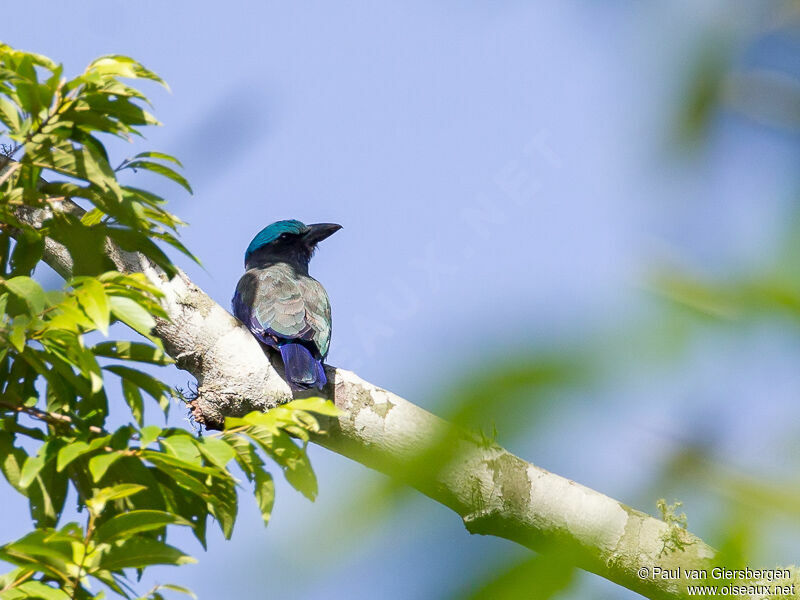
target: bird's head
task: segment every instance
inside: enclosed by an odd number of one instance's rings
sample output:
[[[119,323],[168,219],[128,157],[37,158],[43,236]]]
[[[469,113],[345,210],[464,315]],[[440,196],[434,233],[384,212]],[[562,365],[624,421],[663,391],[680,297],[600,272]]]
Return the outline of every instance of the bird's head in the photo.
[[[307,266],[317,244],[343,227],[337,224],[329,223],[322,223],[306,225],[298,220],[283,220],[271,224],[263,229],[253,238],[245,253],[245,265],[246,269],[278,261],[284,261],[299,267]]]

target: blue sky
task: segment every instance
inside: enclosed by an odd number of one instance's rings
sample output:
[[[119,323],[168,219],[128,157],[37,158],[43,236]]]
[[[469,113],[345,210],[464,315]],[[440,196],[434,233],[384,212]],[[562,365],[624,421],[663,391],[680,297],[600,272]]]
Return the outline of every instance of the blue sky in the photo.
[[[716,123],[711,142],[689,161],[670,150],[671,128],[691,58],[710,31],[740,36],[752,15],[725,2],[677,2],[659,6],[634,2],[303,2],[29,2],[5,6],[0,35],[6,43],[56,58],[73,75],[98,54],[125,54],[135,57],[169,81],[171,94],[151,88],[156,114],[164,124],[133,147],[113,146],[120,158],[150,148],[181,158],[196,194],[153,182],[189,224],[183,241],[202,258],[205,270],[185,264],[192,278],[226,308],[242,267],[243,250],[260,227],[282,218],[341,223],[344,229],[322,244],[310,271],[327,287],[333,308],[334,332],[329,360],[434,411],[447,384],[482,359],[607,327],[648,308],[641,277],[656,257],[719,270],[757,264],[770,255],[796,182],[797,139],[730,116]],[[510,554],[525,555],[508,542],[468,536],[455,515],[421,497],[406,504],[393,517],[344,540],[336,524],[359,510],[351,502],[382,477],[316,447],[310,453],[320,479],[320,499],[312,505],[284,485],[279,487],[273,523],[265,531],[247,499],[233,541],[212,540],[208,553],[190,545],[199,565],[156,574],[160,580],[188,584],[204,598],[438,598],[463,589],[465,568],[477,575]],[[531,461],[631,503],[654,466],[699,418],[738,406],[720,443],[757,469],[780,452],[766,443],[734,444],[756,398],[767,430],[786,416],[800,386],[783,351],[792,344],[780,332],[755,330],[734,338],[712,338],[691,352],[688,369],[649,374],[646,380],[624,372],[617,386],[551,409],[546,423],[531,423],[529,435],[500,440]],[[15,512],[2,511],[3,540],[22,531]],[[581,590],[612,590],[587,576]],[[763,399],[766,381],[782,383]],[[187,376],[173,372],[171,381],[184,384]]]

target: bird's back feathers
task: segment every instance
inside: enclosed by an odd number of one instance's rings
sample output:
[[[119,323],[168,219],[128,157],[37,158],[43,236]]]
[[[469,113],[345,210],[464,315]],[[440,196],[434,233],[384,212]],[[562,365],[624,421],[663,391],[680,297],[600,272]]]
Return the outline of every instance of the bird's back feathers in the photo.
[[[288,381],[297,389],[322,388],[326,382],[322,362],[328,352],[331,333],[331,312],[327,294],[321,284],[309,276],[297,272],[287,263],[277,263],[263,268],[254,268],[247,271],[239,281],[233,300],[234,315],[241,320],[261,342],[281,351]]]

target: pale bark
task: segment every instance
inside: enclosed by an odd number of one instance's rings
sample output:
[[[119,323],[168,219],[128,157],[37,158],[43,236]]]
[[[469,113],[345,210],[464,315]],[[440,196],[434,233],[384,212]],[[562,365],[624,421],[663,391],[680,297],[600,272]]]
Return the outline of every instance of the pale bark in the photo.
[[[395,394],[364,381],[352,372],[328,366],[326,370],[330,382],[322,394],[343,411],[341,416],[323,423],[326,433],[313,439],[319,445],[400,479],[458,513],[470,533],[500,536],[543,552],[567,552],[578,566],[651,598],[680,598],[687,579],[639,578],[640,568],[691,569],[710,567],[715,552],[701,540],[685,531],[678,532],[679,548],[664,542],[676,527],[632,509],[604,495],[524,461],[500,447],[452,425]],[[145,272],[164,294],[164,306],[171,320],[159,322],[155,331],[179,366],[198,379],[198,395],[192,406],[195,419],[210,428],[220,428],[225,416],[241,415],[254,410],[264,411],[292,399],[291,391],[270,357],[242,324],[182,274],[168,281],[160,272],[140,256],[108,248],[119,270]],[[65,278],[71,271],[71,259],[64,248],[49,240],[46,247],[46,261]],[[42,211],[27,211],[24,216],[30,223],[41,223]],[[67,200],[62,209],[73,211],[82,210]],[[432,467],[429,458],[438,456]]]

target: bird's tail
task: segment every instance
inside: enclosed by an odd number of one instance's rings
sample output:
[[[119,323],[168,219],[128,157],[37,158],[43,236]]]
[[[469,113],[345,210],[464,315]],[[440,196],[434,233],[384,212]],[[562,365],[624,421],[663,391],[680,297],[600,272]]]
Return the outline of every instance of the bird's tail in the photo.
[[[286,377],[291,387],[297,390],[305,390],[315,387],[322,389],[327,382],[321,360],[316,359],[306,347],[297,343],[287,343],[279,347],[285,369]]]

